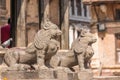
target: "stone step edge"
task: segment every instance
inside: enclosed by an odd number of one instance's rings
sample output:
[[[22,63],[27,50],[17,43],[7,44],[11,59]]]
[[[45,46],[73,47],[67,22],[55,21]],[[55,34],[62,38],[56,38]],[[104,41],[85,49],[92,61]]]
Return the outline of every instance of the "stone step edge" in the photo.
[[[57,79],[16,79],[19,80],[59,80]]]

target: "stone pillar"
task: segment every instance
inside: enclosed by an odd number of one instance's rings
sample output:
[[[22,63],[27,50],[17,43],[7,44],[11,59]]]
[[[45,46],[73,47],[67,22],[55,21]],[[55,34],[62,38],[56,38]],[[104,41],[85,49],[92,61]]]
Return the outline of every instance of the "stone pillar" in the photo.
[[[60,0],[60,23],[62,32],[61,41],[61,48],[64,49],[68,49],[69,47],[69,0]]]
[[[19,47],[25,47],[26,45],[26,23],[25,19],[26,21],[25,16],[26,12],[25,14],[26,10],[26,6],[27,0],[22,0],[21,5],[20,11],[18,16],[17,23],[17,30],[16,34],[17,32],[16,39],[17,39],[16,42],[16,46]]]

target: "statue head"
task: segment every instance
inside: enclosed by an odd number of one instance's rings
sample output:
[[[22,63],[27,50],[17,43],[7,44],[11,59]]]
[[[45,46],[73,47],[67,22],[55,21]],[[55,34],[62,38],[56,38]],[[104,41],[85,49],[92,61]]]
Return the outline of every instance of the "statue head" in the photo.
[[[97,39],[96,38],[92,33],[89,33],[91,32],[85,29],[83,29],[81,30],[80,39],[84,38],[84,40],[88,41],[89,44],[95,43]]]

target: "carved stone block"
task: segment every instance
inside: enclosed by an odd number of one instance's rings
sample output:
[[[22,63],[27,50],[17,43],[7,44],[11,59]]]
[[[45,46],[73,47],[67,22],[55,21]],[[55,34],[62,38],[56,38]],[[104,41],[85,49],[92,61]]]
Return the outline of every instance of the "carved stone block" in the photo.
[[[75,72],[69,72],[64,69],[58,69],[57,71],[58,75],[57,73],[58,77],[58,80],[80,80],[78,78],[78,74]]]
[[[84,71],[82,71],[78,72],[78,79],[81,80],[93,80],[93,74],[91,70],[87,70],[89,71],[86,70]]]
[[[120,80],[120,76],[98,76],[94,77],[94,79],[92,80]]]
[[[64,69],[50,70],[45,70],[45,69],[37,71],[10,71],[2,72],[1,77],[2,80],[6,79],[11,80],[93,80],[93,75],[91,71],[81,71],[77,73],[78,72],[70,72],[63,68]]]
[[[31,72],[23,71],[5,71],[7,72],[2,72],[1,75],[2,80],[6,79],[5,78],[9,80],[13,80],[22,79],[38,79],[39,77],[38,71],[32,71],[34,72],[30,71]]]
[[[39,79],[57,79],[57,72],[54,70],[50,70],[42,69],[44,70],[40,70],[39,73]]]
[[[29,80],[30,79],[35,80],[33,79],[38,79],[43,80],[41,79],[46,80],[52,80],[57,79],[57,72],[54,70],[50,70],[42,69],[44,70],[34,71],[10,71],[2,72],[1,77],[2,79],[6,79],[5,78],[9,80],[21,80],[28,79]]]

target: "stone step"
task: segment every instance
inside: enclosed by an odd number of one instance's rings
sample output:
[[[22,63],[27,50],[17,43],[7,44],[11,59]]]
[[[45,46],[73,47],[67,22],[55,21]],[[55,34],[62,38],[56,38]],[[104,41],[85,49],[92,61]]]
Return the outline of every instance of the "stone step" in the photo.
[[[41,79],[39,80],[44,79],[49,79],[54,80],[55,79],[56,80],[57,79],[56,72],[53,70],[40,70],[38,71],[10,71],[2,72],[1,75],[2,80],[6,80],[3,78],[7,78],[9,80],[18,80],[16,79],[23,80],[25,79],[30,80],[30,79],[33,80],[39,79],[37,80]]]
[[[93,80],[93,75],[91,71],[86,71],[74,72],[70,72],[63,68],[64,69],[50,70],[44,70],[44,69],[37,71],[10,71],[2,72],[1,75],[1,79],[4,80]]]
[[[99,77],[94,77],[93,80],[120,80],[120,76],[97,76]]]
[[[15,79],[18,80],[59,80],[57,79]],[[9,80],[9,79],[8,78],[8,80]]]
[[[59,80],[57,79],[16,79],[19,80]],[[8,80],[9,80],[9,79],[8,78]]]

